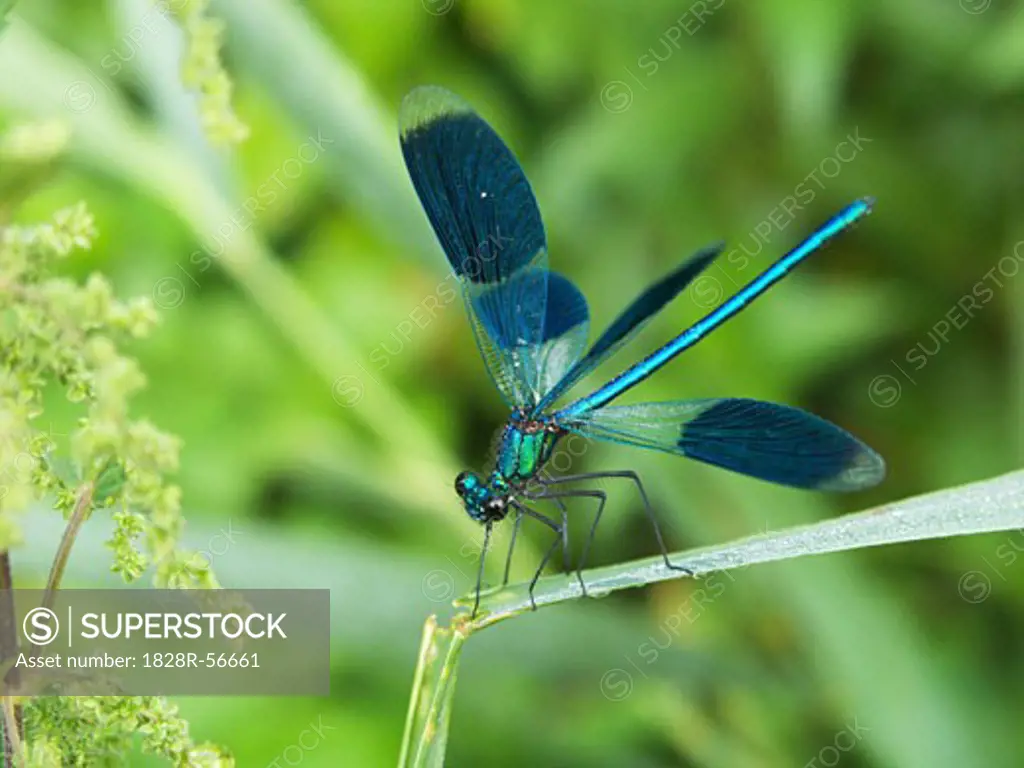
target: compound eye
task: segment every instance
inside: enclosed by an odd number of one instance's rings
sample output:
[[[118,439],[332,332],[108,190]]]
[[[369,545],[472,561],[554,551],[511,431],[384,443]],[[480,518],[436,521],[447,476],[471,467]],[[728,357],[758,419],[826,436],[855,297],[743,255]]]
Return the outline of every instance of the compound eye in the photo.
[[[472,482],[472,478],[471,473],[467,471],[463,471],[457,475],[454,484],[455,489],[459,496],[464,496]]]

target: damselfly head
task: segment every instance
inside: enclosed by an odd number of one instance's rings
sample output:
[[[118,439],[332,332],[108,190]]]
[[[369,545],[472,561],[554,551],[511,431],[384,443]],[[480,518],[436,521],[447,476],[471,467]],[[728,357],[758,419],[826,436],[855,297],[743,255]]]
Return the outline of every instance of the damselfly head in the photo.
[[[455,482],[455,490],[464,503],[467,512],[476,522],[484,523],[500,521],[506,516],[508,500],[506,495],[495,493],[479,475],[469,471],[464,471],[457,476]]]
[[[479,491],[485,487],[485,485],[480,477],[476,474],[470,471],[463,471],[457,475],[454,485],[457,493],[464,500],[476,496]]]
[[[507,513],[507,497],[491,494],[487,500],[479,507],[482,514],[481,522],[496,522],[504,519]]]

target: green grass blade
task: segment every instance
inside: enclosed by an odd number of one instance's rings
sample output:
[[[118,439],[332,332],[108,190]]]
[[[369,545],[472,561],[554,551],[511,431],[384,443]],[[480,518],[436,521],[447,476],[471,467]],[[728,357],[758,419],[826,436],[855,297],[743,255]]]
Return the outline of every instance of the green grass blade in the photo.
[[[696,576],[758,564],[897,543],[1024,528],[1024,470],[995,478],[917,497],[829,520],[749,537],[731,543],[670,555],[673,563],[691,570]],[[584,579],[589,590],[597,597],[620,590],[687,576],[681,572],[668,569],[660,556],[584,571]],[[470,625],[476,630],[532,609],[526,585],[521,584],[481,597],[481,615]],[[582,593],[573,573],[541,579],[533,595],[537,606],[555,604],[580,597]]]

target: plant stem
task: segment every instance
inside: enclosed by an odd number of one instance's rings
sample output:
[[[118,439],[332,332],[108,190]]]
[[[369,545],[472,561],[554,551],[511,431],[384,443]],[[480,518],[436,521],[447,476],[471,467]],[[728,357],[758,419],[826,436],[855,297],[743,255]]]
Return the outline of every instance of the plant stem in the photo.
[[[23,723],[20,704],[15,703],[14,697],[4,696],[2,701],[4,732],[4,766],[12,768],[22,760]]]
[[[446,749],[448,728],[461,649],[469,633],[464,622],[455,621],[451,627],[438,628],[436,617],[431,615],[425,623],[399,760],[398,768],[443,768]],[[445,640],[449,644],[442,660],[440,649]]]
[[[414,678],[398,764],[399,768],[405,768],[410,760],[412,744],[415,737],[415,725],[421,714],[422,696],[431,663],[436,656],[435,635],[438,626],[436,616],[430,614],[424,625]]]
[[[75,539],[91,510],[95,484],[90,481],[81,487],[51,567],[42,603],[43,607],[52,609]],[[5,661],[14,657],[18,651],[18,637],[16,629],[9,551],[3,551],[0,555],[0,661]],[[13,768],[20,754],[23,737],[23,719],[20,705],[11,696],[4,696],[0,704],[3,708],[3,768]],[[12,666],[10,685],[17,686],[17,671]]]
[[[5,550],[0,555],[0,660],[6,661],[14,658],[18,652],[18,636],[16,631],[11,568],[9,551]],[[19,705],[13,704],[13,698],[4,695],[2,702],[4,713],[3,744],[3,762],[5,768],[13,768],[20,746],[23,724]],[[17,671],[12,668],[10,684],[16,686],[17,682]]]
[[[80,488],[72,514],[69,519],[50,570],[42,604],[44,607],[52,609],[61,580],[77,535],[88,516],[91,509],[95,486],[93,482],[88,482]]]
[[[462,628],[456,625],[450,632],[449,646],[442,665],[439,671],[429,709],[426,714],[421,732],[414,763],[415,768],[443,768],[451,710],[457,673],[457,667],[463,645],[469,634]]]

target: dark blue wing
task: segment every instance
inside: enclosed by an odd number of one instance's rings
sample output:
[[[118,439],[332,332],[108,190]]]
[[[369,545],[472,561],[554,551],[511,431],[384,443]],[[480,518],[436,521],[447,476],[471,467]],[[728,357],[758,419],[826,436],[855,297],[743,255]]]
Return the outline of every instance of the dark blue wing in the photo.
[[[415,189],[456,277],[460,280],[475,337],[491,377],[510,406],[532,408],[578,358],[586,342],[589,317],[584,297],[570,281],[548,271],[544,228],[533,192],[516,158],[489,125],[456,95],[438,87],[422,87],[411,92],[403,102],[400,114],[402,152]]]
[[[724,398],[606,407],[558,422],[569,429],[589,437],[678,454],[749,476],[793,487],[835,491],[853,491],[873,486],[883,479],[885,472],[884,460],[869,447],[836,425],[797,408],[749,399]]]
[[[510,406],[534,406],[577,360],[587,341],[588,311],[586,301],[574,284],[561,274],[538,268],[530,268],[517,273],[507,280],[488,286],[470,285],[471,317],[483,357],[496,382],[503,380]],[[542,308],[539,303],[545,296],[547,305]]]
[[[615,320],[586,353],[545,396],[537,406],[536,411],[543,410],[632,338],[650,321],[653,316],[690,284],[699,274],[711,264],[724,248],[723,242],[701,250],[664,278],[650,286],[631,303]]]

